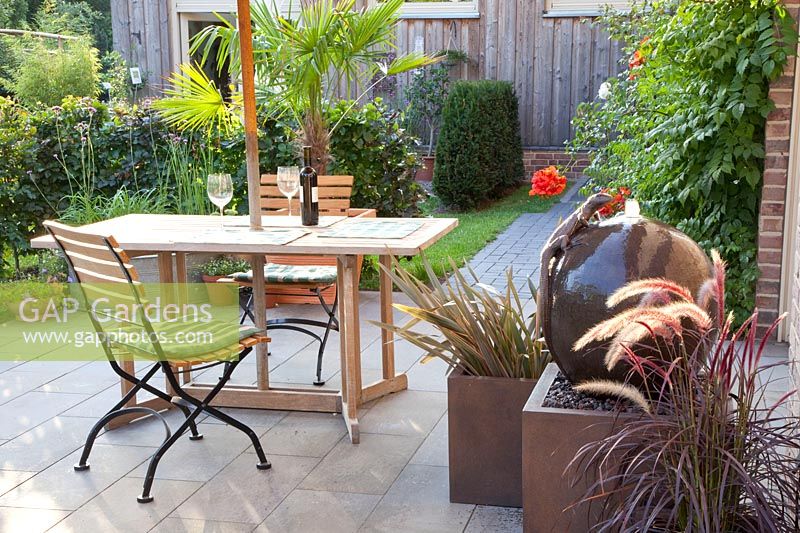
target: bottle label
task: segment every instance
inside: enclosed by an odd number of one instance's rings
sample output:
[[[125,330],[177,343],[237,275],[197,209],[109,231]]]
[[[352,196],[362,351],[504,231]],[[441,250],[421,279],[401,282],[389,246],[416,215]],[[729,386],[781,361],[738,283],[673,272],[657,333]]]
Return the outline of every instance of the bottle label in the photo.
[[[319,202],[318,191],[318,187],[313,187],[312,190],[312,195],[311,202],[313,203],[317,203]]]

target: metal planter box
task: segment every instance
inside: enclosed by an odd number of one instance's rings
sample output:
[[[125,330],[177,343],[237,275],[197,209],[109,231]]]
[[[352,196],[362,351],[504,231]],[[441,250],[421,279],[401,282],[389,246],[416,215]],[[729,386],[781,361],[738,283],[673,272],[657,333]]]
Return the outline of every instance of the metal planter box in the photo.
[[[514,507],[522,507],[522,483],[521,476],[522,454],[521,427],[522,409],[536,384],[536,380],[470,376],[457,369],[448,376],[449,465],[451,502]]]
[[[583,504],[570,508],[573,504],[582,499],[595,479],[576,479],[576,470],[568,467],[579,449],[586,443],[600,440],[611,434],[618,425],[639,415],[622,413],[541,407],[545,397],[558,373],[558,367],[552,362],[546,369],[526,404],[522,413],[523,526],[525,532],[586,533],[595,524],[602,503],[598,502],[592,506]]]

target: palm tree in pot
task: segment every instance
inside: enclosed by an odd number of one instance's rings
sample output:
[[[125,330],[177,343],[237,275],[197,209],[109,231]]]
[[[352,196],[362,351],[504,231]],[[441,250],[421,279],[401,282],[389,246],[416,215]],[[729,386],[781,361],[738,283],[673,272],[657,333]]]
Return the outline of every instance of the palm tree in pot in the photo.
[[[386,0],[365,9],[355,9],[355,0],[319,0],[301,4],[297,11],[290,6],[288,17],[284,17],[274,2],[260,1],[251,3],[252,28],[258,104],[271,115],[288,114],[300,128],[303,143],[312,147],[312,159],[319,174],[325,174],[330,161],[329,144],[332,133],[341,121],[331,125],[325,116],[328,103],[342,96],[353,99],[352,107],[369,94],[372,88],[387,77],[432,64],[438,59],[416,52],[398,55],[388,62],[386,53],[394,48],[395,30],[403,0]],[[240,95],[234,94],[228,101],[202,72],[202,66],[214,53],[217,65],[236,76],[240,71],[239,35],[237,28],[225,18],[219,16],[220,24],[209,26],[196,36],[192,44],[192,54],[202,52],[201,65],[183,65],[184,75],[177,75],[170,80],[173,86],[159,105],[166,120],[180,126],[207,127],[222,116],[239,115]]]

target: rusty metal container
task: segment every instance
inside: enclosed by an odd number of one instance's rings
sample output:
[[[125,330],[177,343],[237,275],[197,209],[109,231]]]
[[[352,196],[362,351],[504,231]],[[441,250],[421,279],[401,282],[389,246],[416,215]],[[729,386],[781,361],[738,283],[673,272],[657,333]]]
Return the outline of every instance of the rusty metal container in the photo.
[[[522,507],[522,410],[536,384],[536,380],[475,376],[465,375],[460,369],[456,369],[448,376],[448,412],[450,502],[513,507]]]

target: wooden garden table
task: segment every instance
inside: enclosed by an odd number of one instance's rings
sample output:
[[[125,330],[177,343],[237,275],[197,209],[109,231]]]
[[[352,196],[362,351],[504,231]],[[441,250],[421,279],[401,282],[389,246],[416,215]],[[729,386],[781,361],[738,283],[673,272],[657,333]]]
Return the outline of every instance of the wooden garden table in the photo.
[[[220,226],[220,218],[214,216],[134,214],[88,225],[82,228],[103,235],[113,235],[130,256],[157,254],[160,282],[186,282],[186,253],[249,254],[253,271],[254,313],[257,327],[266,328],[266,302],[263,269],[266,254],[326,255],[337,256],[342,385],[340,391],[270,387],[266,344],[257,345],[257,385],[228,385],[213,402],[218,406],[342,413],[352,442],[359,443],[358,406],[372,400],[407,388],[407,375],[395,373],[393,334],[382,329],[382,379],[367,385],[362,385],[357,255],[378,255],[383,266],[390,267],[390,256],[415,256],[455,228],[459,220],[442,218],[408,219],[373,218],[365,220],[404,223],[414,220],[422,222],[420,228],[401,238],[321,237],[322,232],[341,231],[344,225],[354,222],[346,217],[321,217],[320,227],[302,228],[298,217],[264,216],[262,220],[265,231],[274,232],[280,227],[288,231],[309,230],[306,234],[286,244],[268,244],[259,232],[250,230],[247,217],[225,217],[225,239],[203,239],[203,235],[213,236]],[[386,323],[392,323],[392,283],[387,274],[380,272],[380,319]],[[32,240],[33,248],[56,248],[51,236],[42,236]],[[190,382],[185,390],[202,398],[210,385]],[[163,400],[158,399],[136,404],[159,408],[169,407]]]

